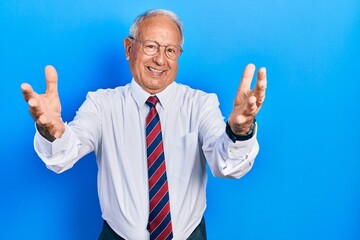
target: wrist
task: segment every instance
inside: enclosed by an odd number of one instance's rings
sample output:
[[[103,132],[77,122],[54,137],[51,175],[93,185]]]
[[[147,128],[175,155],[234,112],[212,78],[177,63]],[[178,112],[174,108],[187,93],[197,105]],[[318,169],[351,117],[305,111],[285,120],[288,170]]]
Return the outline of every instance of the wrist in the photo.
[[[241,131],[241,133],[234,133],[234,131],[232,130],[230,125],[228,121],[226,124],[226,132],[229,137],[234,143],[237,141],[243,141],[248,140],[253,137],[253,136],[255,132],[255,121],[256,123],[255,117],[247,129],[246,132]],[[246,129],[245,127],[244,129]]]
[[[44,127],[43,127],[36,123],[36,127],[41,136],[48,140],[50,142],[52,142],[56,140],[56,138],[50,134],[50,132]]]

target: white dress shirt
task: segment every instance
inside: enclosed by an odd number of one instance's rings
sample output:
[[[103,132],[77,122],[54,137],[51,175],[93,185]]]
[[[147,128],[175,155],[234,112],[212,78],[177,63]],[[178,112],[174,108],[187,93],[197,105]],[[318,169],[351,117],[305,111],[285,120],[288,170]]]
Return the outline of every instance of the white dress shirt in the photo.
[[[112,89],[89,92],[85,101],[78,111],[73,121],[65,125],[65,131],[62,137],[51,143],[44,138],[37,131],[34,141],[35,150],[48,168],[58,173],[62,172],[70,168],[82,157],[90,152],[95,151],[98,168],[98,193],[103,217],[115,232],[126,239],[137,240],[149,239],[149,234],[146,228],[149,214],[146,144],[145,139],[145,118],[150,108],[144,103],[150,95],[141,88],[133,79],[130,84]],[[219,108],[219,103],[216,95],[203,92],[174,82],[163,91],[156,95],[160,102],[156,107],[159,114],[161,123],[168,180],[172,222],[174,239],[186,239],[201,221],[206,207],[206,186],[207,182],[206,161],[214,176],[223,177],[239,178],[248,172],[252,166],[259,149],[255,134],[250,140],[233,143],[225,132],[225,123]]]

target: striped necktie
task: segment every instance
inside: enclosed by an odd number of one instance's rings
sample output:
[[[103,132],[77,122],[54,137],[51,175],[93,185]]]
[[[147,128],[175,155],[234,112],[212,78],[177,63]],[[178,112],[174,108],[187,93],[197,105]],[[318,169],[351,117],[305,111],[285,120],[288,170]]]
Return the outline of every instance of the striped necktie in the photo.
[[[160,121],[158,114],[155,107],[158,102],[157,96],[150,96],[146,102],[146,104],[150,107],[150,111],[146,118],[146,140],[147,150],[148,172],[149,194],[149,214],[148,229],[150,233],[150,239],[152,240],[159,239],[157,240],[171,239],[173,238],[171,217],[170,212],[170,207],[168,187],[164,154]]]

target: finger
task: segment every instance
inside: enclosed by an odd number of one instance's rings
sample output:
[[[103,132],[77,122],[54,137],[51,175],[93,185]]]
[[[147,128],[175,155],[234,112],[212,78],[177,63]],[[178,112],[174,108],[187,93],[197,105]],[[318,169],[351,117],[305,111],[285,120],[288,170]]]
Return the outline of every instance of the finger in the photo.
[[[265,95],[263,95],[259,97],[256,102],[257,108],[260,108],[262,105],[265,99]]]
[[[242,79],[235,97],[234,105],[242,104],[240,103],[247,97],[250,92],[250,87],[251,83],[255,70],[255,65],[253,64],[248,64],[245,68],[243,74]]]
[[[243,115],[238,115],[233,119],[235,120],[234,123],[235,126],[233,127],[239,128],[242,124],[246,122],[246,117]]]
[[[58,76],[56,71],[54,67],[50,65],[49,65],[45,67],[46,86],[46,93],[57,93],[58,89]]]
[[[34,120],[37,121],[42,114],[43,114],[40,108],[39,103],[37,98],[31,98],[28,102],[29,107],[29,111]]]
[[[267,86],[267,85],[266,68],[260,68],[258,72],[256,85],[254,91],[257,92],[264,92]]]
[[[253,117],[249,116],[241,115],[236,115],[231,123],[229,121],[229,124],[233,132],[237,134],[244,134],[248,132],[249,132],[250,127],[253,122]]]
[[[62,135],[64,131],[64,126],[62,125],[56,120],[52,118],[49,118],[46,114],[42,114],[39,118],[37,122],[37,123],[43,130],[47,132],[52,136],[56,138],[60,138]]]
[[[53,137],[53,134],[55,126],[54,122],[45,114],[42,114],[38,119],[37,123],[45,130],[51,134]]]
[[[28,83],[25,83],[21,84],[21,90],[24,98],[26,102],[27,102],[36,95],[36,94],[32,88]]]
[[[51,126],[48,121],[49,120],[45,114],[43,114],[37,119],[36,124],[42,135],[45,136],[52,135],[50,131],[51,130]]]
[[[60,138],[63,134],[65,130],[65,128],[63,124],[61,124],[57,123],[56,126],[57,126],[55,132],[54,130],[54,135],[52,135],[56,138]]]
[[[249,96],[247,108],[244,114],[247,116],[254,117],[256,114],[258,108],[256,103],[257,101],[256,97],[255,96],[251,96],[250,98]]]
[[[39,116],[36,122],[38,125],[43,127],[45,126],[47,121],[47,117],[43,114]]]
[[[245,91],[249,91],[250,89],[251,83],[254,75],[255,69],[255,65],[253,64],[248,64],[245,68],[243,73],[241,82],[239,87],[239,91],[241,90]]]
[[[60,130],[56,130],[58,131],[55,131],[53,136],[58,139],[59,138],[62,136],[62,132]]]
[[[258,77],[256,85],[254,90],[254,94],[257,99],[257,103],[258,107],[261,106],[264,101],[265,97],[266,87],[267,89],[267,84],[266,69],[264,68],[260,68],[258,72]]]

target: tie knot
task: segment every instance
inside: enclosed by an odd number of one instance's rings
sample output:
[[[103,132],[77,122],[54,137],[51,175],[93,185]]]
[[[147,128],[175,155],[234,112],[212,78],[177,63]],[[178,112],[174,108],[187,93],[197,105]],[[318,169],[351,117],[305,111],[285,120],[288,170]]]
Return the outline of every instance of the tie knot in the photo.
[[[151,96],[147,99],[146,104],[151,108],[155,107],[159,100],[158,99],[156,96]]]

